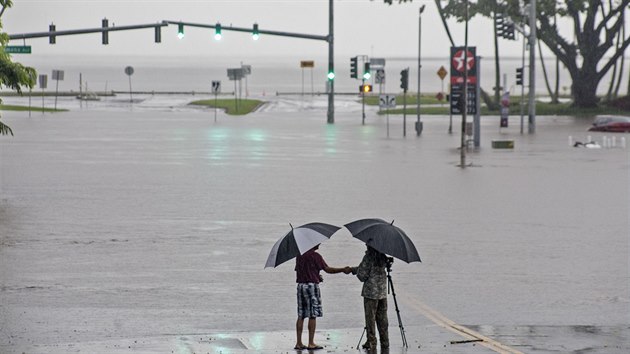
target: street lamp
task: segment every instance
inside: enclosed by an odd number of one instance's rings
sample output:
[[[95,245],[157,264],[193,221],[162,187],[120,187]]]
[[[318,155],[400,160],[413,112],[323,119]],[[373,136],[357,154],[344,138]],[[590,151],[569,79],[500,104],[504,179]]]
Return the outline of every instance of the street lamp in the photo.
[[[424,3],[419,9],[419,34],[418,57],[418,78],[417,101],[417,113],[416,132],[418,137],[421,133],[423,129],[422,124],[420,120],[420,101],[421,79],[421,38],[422,18],[422,14],[425,8]]]

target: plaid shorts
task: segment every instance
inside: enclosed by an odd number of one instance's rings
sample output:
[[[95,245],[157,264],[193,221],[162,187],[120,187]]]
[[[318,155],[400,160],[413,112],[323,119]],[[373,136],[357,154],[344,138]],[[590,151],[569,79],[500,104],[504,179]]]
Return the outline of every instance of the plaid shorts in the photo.
[[[322,317],[323,314],[320,289],[318,284],[312,283],[297,283],[297,314],[299,318],[309,318]]]

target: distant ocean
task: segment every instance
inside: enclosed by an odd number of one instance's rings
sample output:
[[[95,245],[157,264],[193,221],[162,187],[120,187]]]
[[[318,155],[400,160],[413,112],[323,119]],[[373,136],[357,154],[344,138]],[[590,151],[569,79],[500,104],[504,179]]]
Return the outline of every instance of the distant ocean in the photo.
[[[64,80],[59,82],[59,91],[79,91],[80,74],[85,88],[86,83],[90,91],[129,91],[130,81],[124,71],[125,67],[132,66],[135,72],[131,77],[131,90],[138,91],[175,92],[181,91],[210,92],[212,80],[220,80],[223,93],[235,91],[234,83],[228,79],[227,69],[251,65],[251,74],[242,83],[242,94],[265,95],[288,92],[326,92],[327,58],[267,57],[250,58],[163,56],[111,56],[106,57],[92,56],[56,56],[14,55],[14,60],[35,68],[39,74],[48,74],[47,91],[54,91],[57,83],[52,80],[52,70],[64,70]],[[410,67],[410,91],[417,92],[417,58],[386,58],[385,72],[386,78],[381,92],[388,93],[400,93],[400,70]],[[448,75],[442,83],[437,73],[441,65],[449,70],[448,58],[422,58],[421,92],[432,92],[448,91]],[[357,93],[362,81],[350,78],[350,59],[345,57],[336,57],[336,68],[335,91],[341,93]],[[502,86],[505,74],[508,88],[519,93],[521,89],[514,86],[516,68],[521,65],[521,58],[502,59]],[[481,62],[481,85],[489,93],[494,86],[494,62],[492,58],[484,58]],[[544,95],[546,91],[541,65],[537,62],[537,92]],[[561,70],[560,92],[569,93],[570,81],[568,72]],[[555,64],[551,58],[546,60],[550,80],[555,80]],[[300,69],[300,60],[315,60],[314,69]],[[606,93],[610,79],[603,79],[598,86],[599,93]],[[626,93],[628,69],[625,71],[626,78],[621,87],[621,94]],[[378,92],[378,86],[374,84],[374,91]],[[35,90],[41,90],[38,84]]]

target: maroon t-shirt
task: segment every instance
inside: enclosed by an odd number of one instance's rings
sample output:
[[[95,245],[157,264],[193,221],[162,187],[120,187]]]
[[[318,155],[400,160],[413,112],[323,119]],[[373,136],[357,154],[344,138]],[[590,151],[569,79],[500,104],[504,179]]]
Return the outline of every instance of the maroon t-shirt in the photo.
[[[328,267],[322,256],[314,250],[309,250],[304,254],[296,258],[296,264],[295,268],[296,274],[296,283],[320,283],[319,272],[324,269]]]

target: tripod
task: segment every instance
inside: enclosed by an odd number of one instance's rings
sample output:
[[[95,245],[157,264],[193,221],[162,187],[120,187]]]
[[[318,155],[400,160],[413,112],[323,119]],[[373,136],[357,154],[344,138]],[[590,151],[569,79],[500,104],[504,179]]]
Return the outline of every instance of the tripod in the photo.
[[[393,296],[397,318],[401,334],[402,342],[404,347],[408,349],[408,344],[406,338],[404,327],[402,323],[400,312],[397,302],[395,291],[391,275],[391,265],[393,262],[393,258],[390,259],[387,264],[388,291],[388,295],[390,292],[390,288]],[[364,327],[364,330],[361,336],[357,345],[356,349],[359,349],[360,344],[365,333],[368,327]]]

